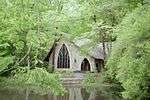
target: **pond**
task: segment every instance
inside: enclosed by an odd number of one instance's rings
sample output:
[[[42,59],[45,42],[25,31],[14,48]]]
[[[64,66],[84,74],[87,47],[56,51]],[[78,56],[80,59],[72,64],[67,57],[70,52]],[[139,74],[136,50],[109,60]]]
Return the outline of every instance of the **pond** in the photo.
[[[76,87],[66,87],[66,88],[68,92],[68,93],[63,96],[55,96],[49,93],[49,94],[44,95],[40,95],[29,92],[29,91],[23,92],[5,91],[7,90],[0,91],[0,100],[111,100],[111,99],[105,96],[101,95],[95,91],[91,91],[90,93],[85,90],[87,89],[83,89],[85,88],[74,86]]]

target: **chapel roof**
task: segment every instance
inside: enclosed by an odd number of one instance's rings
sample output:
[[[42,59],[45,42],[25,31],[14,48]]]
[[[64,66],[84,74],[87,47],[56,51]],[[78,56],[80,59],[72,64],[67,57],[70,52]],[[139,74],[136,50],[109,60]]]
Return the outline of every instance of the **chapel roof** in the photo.
[[[96,59],[102,59],[106,58],[104,56],[103,47],[102,43],[97,44],[93,44],[91,39],[84,37],[86,36],[77,37],[79,38],[69,39],[70,37],[70,35],[66,33],[63,33],[62,36],[63,37],[61,37],[57,40],[55,40],[53,46],[51,48],[49,53],[45,59],[47,61],[49,56],[51,55],[52,51],[60,40],[63,39],[70,42],[71,43],[75,46],[80,50],[83,49],[81,50],[85,49],[85,50],[84,54],[85,53],[92,57]],[[105,47],[106,56],[108,56],[109,52],[111,47],[109,46],[111,46],[109,42],[106,42],[104,43],[106,48]]]
[[[75,45],[82,49],[83,48],[88,49],[87,52],[91,57],[98,59],[104,59],[105,58],[104,55],[103,48],[103,44],[102,43],[96,44],[92,44],[92,40],[91,39],[83,38],[76,41],[73,41]],[[106,42],[104,43],[105,47],[106,56],[107,56],[109,52],[111,47],[109,46],[111,46],[109,42]],[[93,45],[90,45],[91,44]]]

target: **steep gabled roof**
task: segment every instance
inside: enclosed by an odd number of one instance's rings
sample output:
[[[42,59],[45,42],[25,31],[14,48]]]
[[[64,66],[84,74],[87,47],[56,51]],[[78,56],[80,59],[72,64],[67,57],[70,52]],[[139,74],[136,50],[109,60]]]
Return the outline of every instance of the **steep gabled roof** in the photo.
[[[57,40],[54,41],[54,43],[47,56],[45,59],[45,61],[49,61],[49,58],[52,52],[55,48],[58,42],[62,39],[69,41],[71,43],[80,50],[83,50],[83,48],[86,49],[84,53],[85,53],[94,58],[99,59],[103,59],[107,57],[104,57],[103,47],[102,43],[98,44],[92,44],[92,40],[84,37],[81,37],[73,39],[72,40],[68,39],[68,35],[70,34],[66,34],[64,33],[62,37],[61,37]],[[110,50],[111,46],[110,48],[110,44],[109,42],[105,42],[105,45],[106,49],[105,47],[106,56],[109,54]]]
[[[90,55],[95,58],[98,59],[102,59],[107,58],[108,54],[109,55],[110,50],[111,46],[110,48],[110,43],[106,42],[105,43],[105,51],[106,55],[104,55],[103,44],[101,43],[96,46],[90,50]]]
[[[44,60],[45,61],[49,61],[49,58],[53,51],[57,45],[56,43],[61,39],[56,39],[58,40],[54,40],[54,42],[51,48],[50,49],[49,53],[48,54]]]
[[[75,41],[74,42],[75,46],[76,44],[81,50],[82,48],[89,49],[87,50],[89,55],[94,58],[99,59],[104,59],[105,57],[104,58],[103,44],[101,43],[97,44],[93,44],[91,40],[92,39],[83,38]],[[105,42],[104,45],[105,45],[105,49],[106,57],[110,51],[110,47],[111,49],[110,45],[111,46],[109,42]]]

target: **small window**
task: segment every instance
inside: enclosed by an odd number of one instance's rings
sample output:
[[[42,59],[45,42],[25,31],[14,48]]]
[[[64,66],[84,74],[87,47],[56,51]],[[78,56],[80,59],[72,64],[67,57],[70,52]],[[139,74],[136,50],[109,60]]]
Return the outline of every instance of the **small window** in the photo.
[[[74,59],[75,64],[76,63],[76,59]]]

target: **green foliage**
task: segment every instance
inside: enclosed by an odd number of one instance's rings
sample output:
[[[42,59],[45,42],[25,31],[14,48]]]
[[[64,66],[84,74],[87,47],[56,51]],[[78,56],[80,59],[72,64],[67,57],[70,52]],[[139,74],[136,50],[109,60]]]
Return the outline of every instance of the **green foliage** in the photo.
[[[32,70],[30,70],[27,68],[20,68],[16,70],[14,71],[16,72],[12,72],[16,74],[12,77],[8,79],[4,79],[3,82],[1,82],[0,86],[5,88],[12,89],[17,89],[22,90],[26,89],[30,91],[32,91],[36,93],[45,94],[49,92],[50,92],[56,95],[63,95],[66,91],[61,83],[60,79],[59,81],[59,76],[56,74],[52,74],[48,73],[45,69],[40,68],[36,68]]]
[[[118,100],[122,99],[122,96],[120,92],[124,91],[123,90],[123,89],[120,85],[120,83],[116,80],[111,80],[106,74],[104,70],[102,73],[95,73],[97,74],[93,73],[86,73],[83,83],[83,85],[89,93],[94,90],[95,91],[96,91],[100,94],[105,96],[111,98],[111,100]]]
[[[11,86],[15,88],[16,84],[20,87],[30,88],[35,90],[37,86],[39,90],[46,89],[46,88],[52,90],[53,93],[58,94],[64,91],[58,79],[59,74],[55,75],[47,73],[46,70],[40,69],[35,67],[46,67],[49,65],[43,61],[53,43],[56,39],[60,38],[60,34],[67,33],[71,35],[71,39],[81,37],[89,39],[93,41],[89,43],[80,51],[87,51],[86,47],[90,49],[89,47],[93,48],[93,46],[105,41],[114,41],[117,36],[117,39],[113,46],[112,54],[108,60],[106,75],[108,76],[103,78],[99,84],[103,83],[107,83],[112,84],[111,89],[117,91],[117,96],[121,91],[124,98],[129,99],[145,99],[150,98],[149,95],[150,74],[149,70],[150,62],[149,58],[150,54],[150,47],[149,43],[150,39],[150,6],[149,8],[150,2],[149,0],[0,0],[0,73],[3,73],[3,76],[6,76],[6,72],[10,74],[10,80],[6,79],[0,78],[0,82],[5,83],[6,82],[5,86]],[[85,78],[85,83],[89,86],[95,83],[96,79],[94,78],[94,74],[87,74]],[[104,32],[106,36],[104,41],[103,40]],[[70,71],[66,73],[71,75]],[[27,69],[21,67],[25,67],[29,67]]]
[[[2,64],[6,63],[5,64],[5,68],[7,68],[7,67],[10,63],[5,62],[5,58],[2,62],[3,57],[7,56],[14,57],[12,58],[14,59],[9,61],[13,64],[11,66],[19,65],[22,66],[40,66],[43,64],[43,60],[46,55],[46,54],[53,42],[55,38],[52,34],[55,31],[51,31],[53,27],[48,27],[49,23],[47,18],[44,17],[47,15],[48,11],[52,9],[52,7],[47,0],[35,0],[16,0],[18,1],[10,0],[1,0],[0,13],[0,51],[2,52],[0,55]]]
[[[98,74],[92,73],[86,73],[85,77],[83,82],[84,86],[88,87],[92,86],[93,87],[95,85],[96,81],[96,75]]]
[[[150,64],[149,55],[150,57],[150,44],[150,33],[150,13],[149,6],[141,6],[139,7],[132,12],[134,13],[129,14],[124,18],[122,23],[118,26],[115,32],[118,36],[116,43],[114,45],[111,57],[108,62],[107,64],[108,74],[111,79],[115,79],[119,81],[122,85],[125,90],[125,91],[122,92],[123,97],[129,99],[141,99],[139,100],[147,99],[149,98],[149,94],[150,74],[149,68]]]
[[[74,72],[69,70],[58,70],[53,72],[58,75],[62,78],[70,78],[74,76]]]
[[[4,70],[4,68],[6,68],[9,64],[13,63],[13,57],[9,56],[5,56],[7,57],[0,57],[0,63],[1,61],[0,66],[0,71]]]

